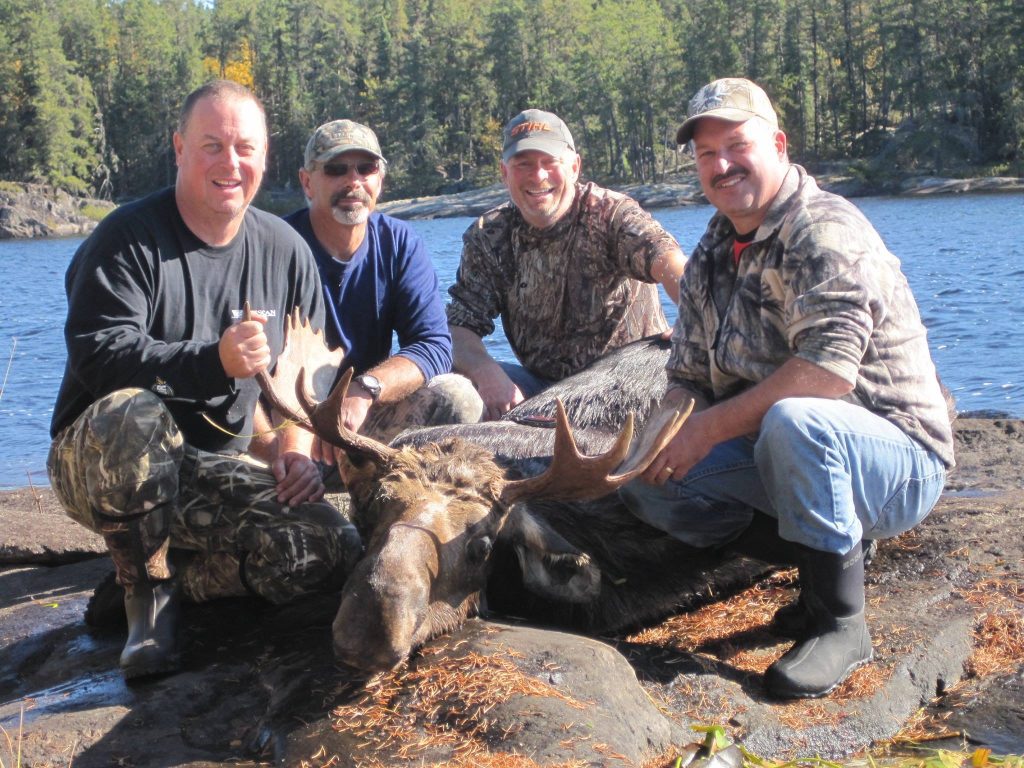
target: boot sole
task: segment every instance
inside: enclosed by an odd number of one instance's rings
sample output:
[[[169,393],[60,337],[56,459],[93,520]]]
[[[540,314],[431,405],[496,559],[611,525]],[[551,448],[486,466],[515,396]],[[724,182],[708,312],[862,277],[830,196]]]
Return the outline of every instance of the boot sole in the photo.
[[[830,687],[824,690],[818,691],[805,691],[799,690],[789,691],[781,690],[777,688],[768,688],[768,691],[773,697],[783,699],[803,699],[820,698],[828,695],[840,685],[847,680],[850,675],[856,670],[872,661],[874,657],[873,649],[866,658],[848,666],[837,681]]]
[[[147,663],[131,664],[121,667],[122,674],[125,680],[137,680],[143,678],[169,675],[181,671],[181,661],[177,655],[163,660]]]

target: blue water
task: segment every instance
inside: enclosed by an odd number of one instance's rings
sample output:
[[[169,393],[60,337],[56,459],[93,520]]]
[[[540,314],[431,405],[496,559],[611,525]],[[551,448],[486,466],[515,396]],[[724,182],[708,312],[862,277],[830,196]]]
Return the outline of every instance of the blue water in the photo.
[[[927,324],[932,352],[942,378],[957,398],[959,411],[994,411],[1024,418],[1024,210],[1024,194],[913,198],[868,198],[855,200],[902,262]],[[62,327],[66,309],[62,277],[80,239],[0,241],[0,382],[0,488],[47,484],[45,468],[50,416],[63,371],[64,355]],[[454,278],[461,248],[461,235],[472,219],[458,218],[413,222],[432,254],[444,291]],[[690,253],[712,212],[705,205],[654,211],[654,215]],[[512,359],[500,331],[486,341],[490,352],[499,359]],[[676,310],[666,302],[666,314],[674,320]]]

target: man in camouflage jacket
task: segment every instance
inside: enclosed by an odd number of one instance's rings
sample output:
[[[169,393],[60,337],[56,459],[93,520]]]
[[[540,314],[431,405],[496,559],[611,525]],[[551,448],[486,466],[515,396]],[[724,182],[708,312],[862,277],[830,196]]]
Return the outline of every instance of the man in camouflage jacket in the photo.
[[[674,302],[685,259],[676,241],[630,197],[578,181],[581,162],[564,121],[550,113],[530,108],[514,117],[505,128],[501,172],[512,201],[485,213],[465,232],[463,253],[447,311],[454,349],[454,369],[472,379],[484,402],[486,419],[495,419],[547,385],[575,373],[614,348],[668,329],[655,283],[661,282]],[[500,315],[508,342],[521,365],[499,364],[487,352],[481,339],[495,331],[494,318]]]
[[[800,602],[776,619],[776,627],[795,631],[798,643],[765,673],[767,690],[778,697],[814,697],[826,694],[873,655],[864,615],[862,541],[894,536],[918,524],[936,503],[953,460],[951,425],[915,299],[896,259],[857,208],[844,199],[821,190],[803,168],[789,163],[785,138],[766,93],[749,80],[725,78],[705,86],[694,97],[676,139],[692,148],[703,190],[717,210],[685,270],[668,369],[671,401],[692,395],[700,406],[643,476],[621,492],[636,515],[695,547],[716,548],[800,567]]]

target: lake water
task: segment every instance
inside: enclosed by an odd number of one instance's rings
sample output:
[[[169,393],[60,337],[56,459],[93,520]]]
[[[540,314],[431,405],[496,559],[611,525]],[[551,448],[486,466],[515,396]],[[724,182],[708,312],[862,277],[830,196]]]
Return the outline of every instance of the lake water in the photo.
[[[930,345],[941,376],[956,396],[960,412],[993,411],[1024,418],[1024,226],[1024,194],[912,198],[867,198],[855,200],[902,262],[929,330]],[[47,484],[45,461],[49,444],[48,427],[64,364],[62,328],[66,310],[62,278],[80,239],[0,241],[0,410],[0,488]],[[458,218],[413,222],[433,256],[443,290],[453,281],[461,248],[461,235],[472,219]],[[690,253],[712,212],[707,205],[653,211],[655,216]],[[499,359],[511,360],[511,353],[499,333],[487,341],[491,353]],[[666,312],[672,320],[676,310],[667,304]]]

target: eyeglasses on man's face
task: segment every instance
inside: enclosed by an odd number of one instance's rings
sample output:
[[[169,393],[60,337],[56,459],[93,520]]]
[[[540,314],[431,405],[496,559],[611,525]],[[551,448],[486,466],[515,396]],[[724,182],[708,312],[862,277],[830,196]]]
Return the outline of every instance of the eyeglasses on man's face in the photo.
[[[342,177],[346,176],[354,169],[358,175],[365,177],[374,175],[380,171],[380,160],[372,160],[370,161],[360,161],[355,163],[341,162],[331,162],[325,163],[322,167],[322,171],[326,176],[333,177]]]

